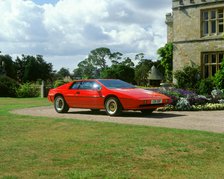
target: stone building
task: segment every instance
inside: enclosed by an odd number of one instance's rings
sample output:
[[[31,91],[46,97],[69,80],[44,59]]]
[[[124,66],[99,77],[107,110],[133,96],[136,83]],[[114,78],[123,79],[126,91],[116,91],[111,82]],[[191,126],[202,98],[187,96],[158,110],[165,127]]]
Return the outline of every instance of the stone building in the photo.
[[[224,0],[172,0],[172,13],[166,14],[167,34],[167,42],[173,42],[174,46],[173,57],[173,67],[174,71],[182,68],[192,62],[200,66],[201,70],[201,74],[203,78],[213,76],[220,67],[221,62],[224,57]]]

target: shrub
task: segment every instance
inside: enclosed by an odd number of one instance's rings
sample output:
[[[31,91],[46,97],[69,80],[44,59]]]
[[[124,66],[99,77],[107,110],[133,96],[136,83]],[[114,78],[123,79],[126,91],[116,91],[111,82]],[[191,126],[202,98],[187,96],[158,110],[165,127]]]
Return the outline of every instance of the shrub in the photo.
[[[187,90],[172,88],[162,88],[158,90],[157,91],[168,96],[172,99],[172,104],[175,108],[177,104],[178,104],[181,99],[181,98],[185,98],[189,103],[191,105],[203,105],[210,101],[209,100],[206,96],[201,95],[197,95],[195,92]],[[156,91],[155,89],[154,91]]]
[[[215,85],[213,79],[214,78],[205,78],[207,79],[203,79],[199,81],[197,85],[198,87],[198,89],[196,90],[198,94],[207,95],[212,93],[210,92],[214,89]]]
[[[40,96],[40,86],[38,85],[33,84],[29,83],[25,83],[21,85],[20,85],[18,89],[16,91],[17,97],[36,97]]]
[[[72,81],[71,77],[64,77],[64,79],[60,79],[55,81],[53,87],[54,85],[54,89],[55,88],[64,84]]]
[[[206,104],[209,100],[209,99],[202,95],[197,95],[193,96],[188,96],[187,99],[189,101],[190,105],[202,105]]]
[[[16,81],[6,76],[0,76],[0,97],[15,97],[16,95],[16,89],[17,89],[19,85],[18,84]]]
[[[177,103],[175,107],[177,109],[175,110],[187,111],[192,109],[192,108],[189,101],[185,98],[180,98],[180,99]]]
[[[189,101],[193,101],[194,100],[190,98],[194,98],[195,101],[197,94],[191,91],[187,90],[172,88],[162,88],[164,89],[160,89],[157,91],[168,96],[172,99],[172,105],[174,105],[175,106],[180,98],[182,97],[184,98],[188,98]]]
[[[222,103],[219,104],[219,103],[214,104],[210,103],[208,103],[204,105],[200,105],[192,106],[193,110],[198,110],[196,111],[201,110],[224,110],[224,104]]]
[[[213,90],[212,90],[211,94],[214,99],[221,99],[223,96],[223,92],[221,90],[217,89]]]
[[[211,102],[214,103],[219,103],[219,100],[223,99],[224,97],[223,91],[218,89],[214,89],[213,91],[212,89],[211,95],[212,97]]]
[[[217,71],[214,77],[214,82],[217,88],[220,89],[224,89],[224,58],[223,61],[222,61],[220,70]]]
[[[172,88],[161,88],[157,90],[155,89],[153,90],[162,93],[172,98],[173,101],[174,99],[173,103],[162,108],[158,109],[158,110],[162,111],[179,110],[177,111],[202,110],[223,110],[224,108],[224,98],[223,91],[221,90],[214,90],[211,92],[212,98],[206,98],[208,97],[202,95],[198,95],[194,92],[187,90]]]
[[[189,89],[195,89],[197,88],[195,84],[197,84],[198,79],[199,81],[199,76],[200,72],[198,67],[195,67],[187,66],[182,69],[184,70],[177,70],[174,74],[174,76],[177,81],[177,86],[178,88]]]
[[[68,83],[63,80],[56,80],[54,83],[54,88],[58,88],[57,87],[62,85],[66,83]]]

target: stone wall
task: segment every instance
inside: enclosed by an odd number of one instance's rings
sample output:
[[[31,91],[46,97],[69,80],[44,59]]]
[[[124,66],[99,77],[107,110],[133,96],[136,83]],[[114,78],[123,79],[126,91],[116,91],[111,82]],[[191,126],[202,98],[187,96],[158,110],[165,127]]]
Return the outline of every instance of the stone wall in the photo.
[[[215,4],[221,2],[223,2],[223,0],[172,0],[172,7],[173,9],[178,8],[186,7],[199,6],[204,6],[202,5],[206,6],[207,4],[211,5],[209,4]]]
[[[173,10],[173,42],[184,41],[199,40],[202,38],[201,35],[201,10],[206,9],[222,7],[224,6],[224,0],[223,3],[211,4],[207,4],[207,6],[194,6],[186,8],[176,9]]]
[[[174,55],[174,61],[173,65],[174,71],[175,71],[184,67],[185,66],[190,65],[192,62],[200,66],[202,57],[201,56],[203,52],[211,52],[215,51],[216,52],[220,51],[224,51],[224,40],[220,39],[221,40],[215,40],[200,42],[202,41],[198,41],[186,43],[175,43],[174,46],[173,57]]]
[[[172,13],[168,13],[167,15],[166,13],[166,17],[167,31],[167,42],[173,42],[173,17]]]
[[[205,9],[211,9],[220,7],[224,7],[224,0],[194,0],[194,2],[189,0],[183,0],[181,5],[179,0],[173,0],[173,10],[172,14],[167,14],[166,18],[167,28],[167,32],[168,36],[167,38],[168,42],[173,42],[174,46],[173,67],[174,71],[178,70],[189,64],[192,60],[196,64],[201,65],[201,55],[203,52],[224,51],[224,40],[221,34],[208,37],[202,37],[201,30],[201,11]]]

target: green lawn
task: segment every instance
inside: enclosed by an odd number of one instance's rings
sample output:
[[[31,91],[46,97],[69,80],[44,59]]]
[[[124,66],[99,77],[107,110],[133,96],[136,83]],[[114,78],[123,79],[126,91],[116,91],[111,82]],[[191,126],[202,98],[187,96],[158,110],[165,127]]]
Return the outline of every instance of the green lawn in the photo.
[[[150,127],[94,122],[81,121],[72,119],[63,119],[40,117],[34,117],[17,115],[9,113],[11,109],[47,105],[52,105],[45,99],[36,98],[26,99],[0,98],[0,178],[8,179],[27,178],[131,178],[195,178],[200,179],[209,178],[223,178],[224,174],[224,134],[219,134],[204,132]]]

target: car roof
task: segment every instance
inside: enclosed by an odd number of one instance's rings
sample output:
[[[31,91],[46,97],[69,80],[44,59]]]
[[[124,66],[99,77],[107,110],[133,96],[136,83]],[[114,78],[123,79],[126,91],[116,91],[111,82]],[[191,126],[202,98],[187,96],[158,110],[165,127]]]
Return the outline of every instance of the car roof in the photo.
[[[106,80],[120,80],[118,79],[77,79],[79,80],[74,80],[74,82],[83,81],[93,81]]]

